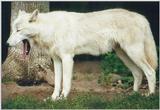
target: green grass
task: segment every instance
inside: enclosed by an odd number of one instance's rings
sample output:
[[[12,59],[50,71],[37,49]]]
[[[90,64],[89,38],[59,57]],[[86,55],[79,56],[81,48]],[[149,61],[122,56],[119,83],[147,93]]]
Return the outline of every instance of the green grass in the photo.
[[[97,95],[92,95],[89,93],[83,93],[85,94],[80,94],[71,99],[66,100],[62,100],[54,102],[50,100],[48,100],[45,102],[36,100],[31,96],[19,96],[13,99],[7,100],[2,103],[2,108],[5,109],[158,109],[159,107],[159,97],[158,93],[154,95],[147,97],[139,95],[141,94],[135,93],[134,93],[131,95],[125,96],[127,95],[120,95],[111,100],[108,100],[101,96]]]

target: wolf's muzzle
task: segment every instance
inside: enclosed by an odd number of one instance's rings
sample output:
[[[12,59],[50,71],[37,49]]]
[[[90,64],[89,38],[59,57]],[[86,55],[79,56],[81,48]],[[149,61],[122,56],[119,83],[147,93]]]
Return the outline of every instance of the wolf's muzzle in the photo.
[[[10,44],[6,42],[5,45],[8,47],[10,47]]]

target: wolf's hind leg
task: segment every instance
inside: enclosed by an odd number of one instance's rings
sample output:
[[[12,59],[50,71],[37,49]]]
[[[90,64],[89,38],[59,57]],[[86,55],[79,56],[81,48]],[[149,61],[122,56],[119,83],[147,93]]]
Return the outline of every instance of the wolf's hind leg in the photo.
[[[127,55],[120,47],[116,47],[118,48],[115,48],[116,53],[126,66],[129,68],[133,75],[134,79],[134,84],[133,89],[134,91],[138,91],[139,88],[142,82],[143,73],[141,69],[134,64],[134,63]]]
[[[147,61],[145,55],[144,51],[144,47],[143,43],[138,43],[130,45],[125,48],[124,47],[126,54],[127,52],[127,54],[138,67],[142,69],[144,73],[147,78],[149,87],[150,94],[155,92],[156,76],[155,70],[153,69]]]

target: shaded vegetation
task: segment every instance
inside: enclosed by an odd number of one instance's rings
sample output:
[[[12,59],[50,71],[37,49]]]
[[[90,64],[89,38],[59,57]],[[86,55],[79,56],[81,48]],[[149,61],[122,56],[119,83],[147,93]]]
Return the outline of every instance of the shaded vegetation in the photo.
[[[102,72],[106,75],[108,75],[110,73],[117,73],[124,76],[129,76],[130,75],[131,77],[131,72],[130,71],[118,57],[115,53],[111,52],[112,53],[107,53],[103,58],[103,59],[101,63]]]
[[[99,83],[103,85],[104,84],[109,84],[110,82],[110,74],[115,73],[121,76],[122,76],[120,80],[121,80],[123,85],[121,86],[124,88],[126,88],[132,85],[133,83],[133,77],[130,70],[129,70],[119,58],[114,52],[110,52],[112,53],[109,53],[103,56],[101,64],[102,74],[101,72],[101,77],[99,77]]]

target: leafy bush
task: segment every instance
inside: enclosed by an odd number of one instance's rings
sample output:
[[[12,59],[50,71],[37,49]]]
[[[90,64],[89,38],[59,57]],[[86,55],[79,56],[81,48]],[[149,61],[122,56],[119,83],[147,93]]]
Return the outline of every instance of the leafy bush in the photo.
[[[102,60],[101,65],[102,72],[106,75],[108,75],[110,73],[117,73],[124,76],[132,75],[128,73],[132,73],[130,71],[123,63],[118,57],[115,53],[111,52],[113,53],[108,53],[108,54],[103,56]]]
[[[110,74],[115,73],[120,75],[123,77],[119,80],[121,80],[123,84],[122,87],[125,88],[126,88],[132,85],[133,81],[133,77],[130,71],[118,57],[115,53],[111,52],[113,53],[108,53],[108,54],[103,56],[102,59],[101,66],[102,72],[98,80],[98,83],[102,85],[106,85],[111,84],[111,80],[113,79],[110,78]]]

